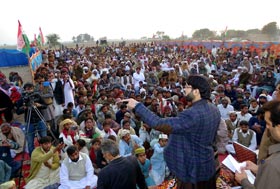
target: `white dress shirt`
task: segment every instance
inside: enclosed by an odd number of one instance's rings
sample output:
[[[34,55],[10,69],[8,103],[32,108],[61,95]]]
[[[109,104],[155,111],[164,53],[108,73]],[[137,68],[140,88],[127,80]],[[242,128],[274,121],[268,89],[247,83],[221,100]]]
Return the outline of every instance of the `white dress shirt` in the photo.
[[[252,130],[250,131],[253,131],[253,136],[250,142],[250,144],[248,148],[254,151],[255,149],[256,151],[257,146],[256,133]],[[240,133],[242,133],[242,136],[245,138],[248,134],[249,136],[249,131],[251,129],[248,129],[248,131],[245,133],[244,134],[240,128],[240,130],[238,129],[235,129],[232,139],[233,142],[238,142],[238,132],[237,134],[238,130],[239,130]]]
[[[64,163],[62,163],[60,170],[60,184],[59,189],[83,189],[87,186],[91,186],[89,187],[94,188],[97,186],[97,176],[94,175],[94,169],[92,165],[91,161],[88,155],[85,154],[86,160],[86,166],[85,164],[86,172],[86,177],[85,177],[78,181],[69,180],[69,178],[68,169]],[[80,154],[79,156],[79,160],[77,161],[81,161],[83,158]],[[69,163],[74,163],[76,162],[72,162],[70,158],[69,159]]]
[[[249,122],[249,121],[252,116],[250,113],[246,113],[245,115],[242,115],[241,112],[237,112],[237,119],[241,121],[244,120],[248,122]]]
[[[234,107],[231,105],[229,103],[225,109],[224,106],[221,104],[220,104],[218,105],[217,106],[220,112],[221,116],[221,118],[225,119],[223,120],[229,119],[229,113],[230,111],[234,111]]]

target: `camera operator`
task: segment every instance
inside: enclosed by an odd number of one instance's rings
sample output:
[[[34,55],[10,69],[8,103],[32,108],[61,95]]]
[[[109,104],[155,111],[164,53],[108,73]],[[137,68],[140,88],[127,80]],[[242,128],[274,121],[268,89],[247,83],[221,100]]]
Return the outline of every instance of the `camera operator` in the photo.
[[[24,113],[24,116],[26,124],[26,131],[25,129],[27,140],[28,145],[28,149],[30,156],[34,148],[34,143],[35,133],[38,132],[39,136],[42,137],[47,135],[47,128],[44,122],[40,117],[39,114],[43,115],[42,114],[42,109],[45,109],[47,106],[42,98],[39,93],[35,92],[34,91],[34,85],[31,83],[26,83],[23,88],[24,90],[22,97],[19,102],[19,106],[17,111],[17,115],[18,114]],[[35,111],[37,108],[38,112]]]

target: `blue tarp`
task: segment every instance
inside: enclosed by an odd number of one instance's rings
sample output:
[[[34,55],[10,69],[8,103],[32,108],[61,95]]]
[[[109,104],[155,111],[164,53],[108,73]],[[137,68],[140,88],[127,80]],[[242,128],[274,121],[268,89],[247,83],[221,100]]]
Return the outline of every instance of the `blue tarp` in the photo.
[[[28,65],[28,58],[26,54],[22,52],[15,49],[0,49],[0,67],[7,67],[20,66],[24,66]]]

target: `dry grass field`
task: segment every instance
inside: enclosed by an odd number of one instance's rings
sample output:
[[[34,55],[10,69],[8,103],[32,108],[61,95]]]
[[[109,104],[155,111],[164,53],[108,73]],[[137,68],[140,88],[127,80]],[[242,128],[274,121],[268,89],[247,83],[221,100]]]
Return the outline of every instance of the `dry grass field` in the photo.
[[[29,82],[33,81],[32,80],[32,77],[31,72],[29,66],[16,66],[14,67],[0,67],[1,72],[5,74],[8,79],[8,77],[10,72],[18,72],[19,74],[22,78],[24,83]]]

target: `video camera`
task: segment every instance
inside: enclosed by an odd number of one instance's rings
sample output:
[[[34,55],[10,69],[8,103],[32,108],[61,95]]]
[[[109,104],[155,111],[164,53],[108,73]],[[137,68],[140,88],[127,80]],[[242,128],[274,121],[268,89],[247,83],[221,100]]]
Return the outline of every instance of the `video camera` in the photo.
[[[40,100],[40,96],[39,92],[24,92],[23,95],[23,102],[25,106],[29,106],[28,107],[33,105],[35,103],[33,102],[38,102]]]

